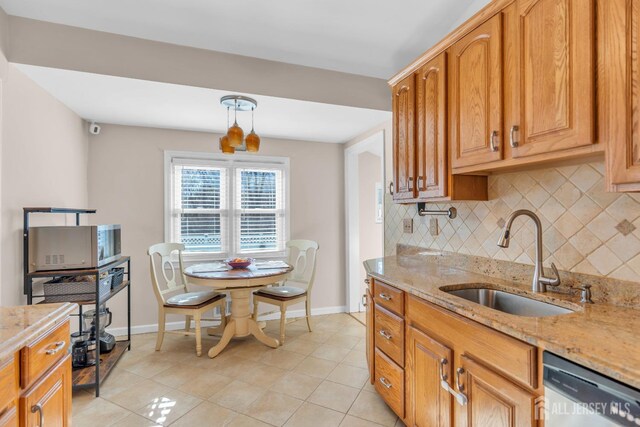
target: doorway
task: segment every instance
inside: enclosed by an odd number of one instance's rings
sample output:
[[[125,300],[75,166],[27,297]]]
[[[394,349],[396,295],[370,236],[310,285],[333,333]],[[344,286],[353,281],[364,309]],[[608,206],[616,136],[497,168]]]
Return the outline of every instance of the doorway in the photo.
[[[365,260],[384,256],[384,160],[384,149],[385,131],[381,130],[345,149],[345,180],[347,237],[346,241],[347,265],[347,310],[364,323],[364,312],[363,297],[366,286],[364,282],[366,274],[363,264]]]

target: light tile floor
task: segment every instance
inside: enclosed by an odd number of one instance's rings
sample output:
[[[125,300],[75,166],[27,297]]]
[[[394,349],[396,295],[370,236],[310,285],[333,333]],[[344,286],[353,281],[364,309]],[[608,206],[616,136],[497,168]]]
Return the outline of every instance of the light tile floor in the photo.
[[[123,357],[101,388],[101,397],[96,399],[90,391],[75,392],[73,399],[73,423],[74,427],[91,426],[209,426],[246,427],[275,426],[298,427],[396,427],[404,425],[383,402],[369,382],[365,356],[365,327],[347,313],[313,317],[314,332],[308,333],[304,319],[287,325],[287,340],[279,349],[270,349],[252,338],[234,340],[217,358],[196,357],[194,337],[166,334],[161,352],[154,351],[156,334],[135,335],[132,341],[132,350]],[[269,321],[265,329],[266,334],[278,337],[278,321]],[[203,348],[208,349],[217,342],[217,338],[207,336],[203,340]]]

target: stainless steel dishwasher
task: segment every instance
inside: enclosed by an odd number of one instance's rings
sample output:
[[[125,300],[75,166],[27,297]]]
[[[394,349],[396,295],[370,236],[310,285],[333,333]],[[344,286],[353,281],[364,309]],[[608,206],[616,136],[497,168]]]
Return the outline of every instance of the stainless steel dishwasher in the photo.
[[[544,413],[545,427],[581,427],[640,426],[640,391],[553,354],[545,351],[543,356],[544,372],[544,398],[537,402],[537,410]]]

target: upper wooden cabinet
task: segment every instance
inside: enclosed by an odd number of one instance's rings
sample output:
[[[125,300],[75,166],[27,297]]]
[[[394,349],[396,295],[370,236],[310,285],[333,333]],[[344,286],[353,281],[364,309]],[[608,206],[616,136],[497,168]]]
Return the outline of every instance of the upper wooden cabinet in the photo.
[[[394,178],[394,200],[405,203],[423,201],[462,200],[488,200],[486,177],[461,175],[452,177],[449,161],[448,129],[447,54],[443,52],[424,64],[420,69],[403,79],[393,86]]]
[[[394,142],[393,146],[394,192],[393,196],[394,200],[401,200],[412,199],[416,196],[414,194],[415,145],[414,141],[415,123],[415,82],[413,73],[393,87],[393,138]]]
[[[595,9],[593,0],[519,0],[516,4],[517,16],[511,32],[505,34],[506,51],[505,62],[514,66],[516,72],[511,75],[512,80],[505,83],[513,86],[514,108],[507,124],[507,138],[513,158],[537,155],[591,145],[595,142]]]
[[[448,193],[447,129],[447,87],[446,83],[447,75],[447,68],[446,53],[442,53],[426,64],[416,73],[417,89],[417,190],[419,198],[447,197]]]
[[[607,151],[607,176],[611,190],[618,191],[640,191],[640,58],[639,54],[640,30],[640,0],[608,0],[598,2],[598,16],[599,84],[600,90],[598,95],[599,109],[599,138],[608,142]]]
[[[502,159],[501,137],[503,104],[502,91],[502,16],[498,14],[452,45],[449,50],[451,59],[449,100],[450,124],[451,161],[454,168],[482,164]]]

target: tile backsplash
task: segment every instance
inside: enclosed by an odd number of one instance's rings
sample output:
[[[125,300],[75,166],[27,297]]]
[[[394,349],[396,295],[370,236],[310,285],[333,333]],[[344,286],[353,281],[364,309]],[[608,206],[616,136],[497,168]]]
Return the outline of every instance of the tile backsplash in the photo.
[[[528,264],[533,264],[535,249],[535,231],[533,222],[529,218],[520,217],[515,220],[512,228],[510,248],[500,249],[496,243],[506,218],[515,209],[529,209],[537,213],[542,221],[545,267],[554,261],[560,270],[608,277],[636,282],[640,281],[640,194],[627,194],[607,193],[604,189],[604,165],[602,161],[591,163],[489,176],[489,202],[458,202],[429,204],[430,209],[446,209],[453,205],[458,211],[457,219],[449,219],[445,216],[418,216],[416,205],[396,205],[387,193],[385,203],[385,255],[394,255],[397,243]],[[403,232],[402,222],[406,218],[414,218],[413,234]],[[437,218],[439,233],[433,237],[429,230],[431,218]]]

